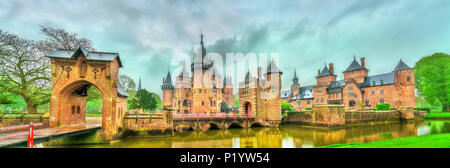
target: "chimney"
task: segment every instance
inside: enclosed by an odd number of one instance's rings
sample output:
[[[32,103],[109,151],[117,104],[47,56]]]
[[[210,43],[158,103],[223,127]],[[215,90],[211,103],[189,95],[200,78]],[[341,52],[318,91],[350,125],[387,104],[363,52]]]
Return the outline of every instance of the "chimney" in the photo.
[[[318,70],[318,76],[320,76],[320,70]]]
[[[334,75],[334,68],[332,63],[329,64],[329,69],[330,73]]]
[[[360,59],[362,68],[365,68],[365,58],[363,57],[361,58]]]
[[[164,85],[165,78],[163,76],[163,80],[162,82]]]

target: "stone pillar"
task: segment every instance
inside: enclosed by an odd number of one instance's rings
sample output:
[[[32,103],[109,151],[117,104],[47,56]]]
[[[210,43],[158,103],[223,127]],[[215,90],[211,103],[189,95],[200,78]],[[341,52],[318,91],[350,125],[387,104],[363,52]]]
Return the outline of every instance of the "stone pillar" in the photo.
[[[413,120],[414,118],[414,116],[413,107],[409,106],[398,106],[397,108],[400,112],[400,116],[401,120]]]
[[[330,105],[324,104],[326,105],[313,105],[312,110],[312,124],[315,125],[319,125],[331,127],[336,126],[341,126],[345,125],[345,114],[344,105]]]

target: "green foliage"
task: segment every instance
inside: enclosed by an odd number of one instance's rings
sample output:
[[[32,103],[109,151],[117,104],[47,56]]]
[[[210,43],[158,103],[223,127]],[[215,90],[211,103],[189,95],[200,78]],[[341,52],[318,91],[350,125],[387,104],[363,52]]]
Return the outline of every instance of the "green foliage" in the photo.
[[[234,98],[234,107],[239,107],[239,97],[237,93]]]
[[[304,114],[304,112],[287,112],[286,115],[287,116],[299,114]]]
[[[392,109],[391,108],[391,104],[389,103],[381,103],[376,105],[376,110],[380,111],[384,111]]]
[[[86,112],[89,113],[97,113],[101,112],[102,104],[103,103],[101,97],[100,99],[90,100],[89,99],[86,103]]]
[[[336,144],[324,146],[318,148],[450,148],[450,133],[445,133],[443,134],[438,134],[421,136],[407,137],[391,139],[381,140],[371,142],[367,143],[354,143],[340,144]]]
[[[305,110],[312,110],[312,107],[305,107]]]
[[[156,95],[150,92],[145,89],[140,89],[142,90],[138,90],[136,94],[132,99],[128,99],[127,104],[129,104],[130,109],[142,109],[143,111],[148,110],[153,110],[157,107],[158,103],[158,99],[160,100],[159,96],[157,97],[153,95]]]
[[[441,118],[450,118],[450,112],[437,112],[435,113],[430,113],[424,116],[425,117],[434,118],[432,117]]]
[[[291,109],[291,104],[290,104],[285,101],[281,100],[281,109],[286,111],[290,111]]]
[[[442,108],[446,110],[446,111],[450,111],[450,102],[449,104],[450,96],[450,55],[443,53],[434,53],[433,55],[424,57],[417,62],[414,68],[415,78],[415,86],[428,103],[435,105],[436,104],[441,104]]]
[[[429,112],[432,110],[429,108],[414,108],[414,110],[422,111],[426,111]]]
[[[0,89],[0,104],[14,104],[18,102],[14,99],[13,94],[12,94],[8,92],[2,91]]]
[[[87,91],[87,101],[99,99],[103,99],[101,98],[103,97],[101,91],[99,89],[92,85]]]

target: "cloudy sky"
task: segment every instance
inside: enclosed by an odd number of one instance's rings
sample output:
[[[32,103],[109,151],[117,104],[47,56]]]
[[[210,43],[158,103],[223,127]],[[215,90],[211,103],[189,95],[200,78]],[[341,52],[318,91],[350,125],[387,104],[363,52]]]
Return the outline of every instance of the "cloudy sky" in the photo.
[[[325,63],[333,63],[339,79],[343,78],[342,72],[351,62],[355,53],[357,58],[364,57],[370,74],[376,74],[390,72],[401,58],[411,67],[422,57],[438,52],[450,53],[450,1],[446,0],[338,0],[319,0],[277,1],[248,0],[244,1],[234,0],[210,0],[206,1],[186,0],[181,1],[169,0],[138,1],[88,0],[82,1],[32,0],[0,0],[0,28],[25,38],[38,40],[43,38],[39,31],[39,25],[63,28],[70,32],[74,32],[93,41],[96,48],[101,51],[119,52],[124,65],[120,73],[129,75],[137,81],[140,76],[144,88],[160,93],[161,81],[169,69],[177,72],[183,59],[191,57],[194,45],[198,45],[200,40],[200,32],[203,32],[207,51],[220,53],[233,52],[278,53],[280,66],[283,73],[283,88],[288,89],[291,84],[294,68],[296,68],[301,85],[315,84],[316,69],[322,69]]]

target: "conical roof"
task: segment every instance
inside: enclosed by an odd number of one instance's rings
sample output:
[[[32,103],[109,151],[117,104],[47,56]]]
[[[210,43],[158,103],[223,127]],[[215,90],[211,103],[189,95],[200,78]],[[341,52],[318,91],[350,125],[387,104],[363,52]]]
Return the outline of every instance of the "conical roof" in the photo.
[[[344,72],[355,70],[360,69],[362,68],[360,64],[357,62],[355,56],[354,59],[352,62],[347,68]]]
[[[397,65],[394,69],[393,72],[395,71],[407,69],[411,69],[411,67],[410,67],[400,59],[399,63]]]
[[[325,66],[319,75],[320,76],[326,76],[331,74],[327,66],[325,64]]]
[[[266,73],[268,74],[273,73],[278,73],[282,74],[282,73],[275,62],[272,60],[271,59],[271,63],[268,65]]]

